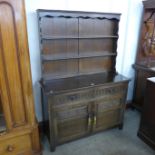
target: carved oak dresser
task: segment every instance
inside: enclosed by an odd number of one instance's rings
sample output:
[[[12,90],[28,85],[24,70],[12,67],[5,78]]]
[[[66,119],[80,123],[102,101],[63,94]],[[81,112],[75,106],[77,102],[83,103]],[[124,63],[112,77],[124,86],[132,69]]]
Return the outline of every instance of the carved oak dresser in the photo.
[[[41,79],[43,106],[43,111],[45,130],[49,135],[51,150],[54,151],[56,146],[60,144],[104,130],[116,126],[122,128],[124,111],[126,100],[127,89],[129,80],[122,76],[116,73],[115,67],[117,52],[118,26],[120,18],[120,14],[105,13],[85,12],[46,10],[38,10],[38,17],[40,40],[42,67],[42,81]]]

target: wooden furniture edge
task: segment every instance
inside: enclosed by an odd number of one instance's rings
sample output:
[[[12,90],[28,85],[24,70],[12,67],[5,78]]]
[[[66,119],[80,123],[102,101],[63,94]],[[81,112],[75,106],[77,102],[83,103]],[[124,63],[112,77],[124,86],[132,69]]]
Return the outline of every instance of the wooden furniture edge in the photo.
[[[152,148],[155,149],[155,144],[146,134],[142,134],[144,133],[140,130],[139,129],[137,136],[141,139]]]
[[[153,0],[146,0],[148,1],[143,1],[144,8],[147,9],[151,9],[155,8],[155,1]]]

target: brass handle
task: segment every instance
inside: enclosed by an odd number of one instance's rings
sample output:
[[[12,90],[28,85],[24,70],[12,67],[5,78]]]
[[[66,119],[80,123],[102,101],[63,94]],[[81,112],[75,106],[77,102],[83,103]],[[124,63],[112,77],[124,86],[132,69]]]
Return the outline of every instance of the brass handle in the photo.
[[[94,128],[96,125],[96,120],[97,120],[95,115],[94,118]]]
[[[11,145],[10,144],[7,148],[8,153],[9,152],[12,152],[14,149],[15,148]]]
[[[89,115],[88,120],[88,127],[92,126],[91,125],[91,117]]]
[[[88,117],[88,131],[90,131],[92,122],[90,115]]]

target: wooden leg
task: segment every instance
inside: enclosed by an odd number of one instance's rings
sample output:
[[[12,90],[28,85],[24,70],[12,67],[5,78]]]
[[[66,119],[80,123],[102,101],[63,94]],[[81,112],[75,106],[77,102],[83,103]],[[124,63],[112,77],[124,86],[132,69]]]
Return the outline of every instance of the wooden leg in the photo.
[[[38,125],[34,126],[34,128],[32,130],[31,139],[32,137],[32,148],[35,153],[36,151],[36,154],[41,154],[42,148],[41,149],[40,138],[38,129]]]
[[[50,145],[50,151],[53,152],[56,150],[56,146],[54,145]]]

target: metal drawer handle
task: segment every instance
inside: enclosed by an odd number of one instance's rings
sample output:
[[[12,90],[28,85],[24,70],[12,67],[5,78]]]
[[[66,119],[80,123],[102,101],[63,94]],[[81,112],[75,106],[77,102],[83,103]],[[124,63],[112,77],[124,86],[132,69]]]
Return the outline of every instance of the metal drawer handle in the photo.
[[[11,145],[8,145],[7,150],[8,152],[12,152],[14,149],[15,148]]]

